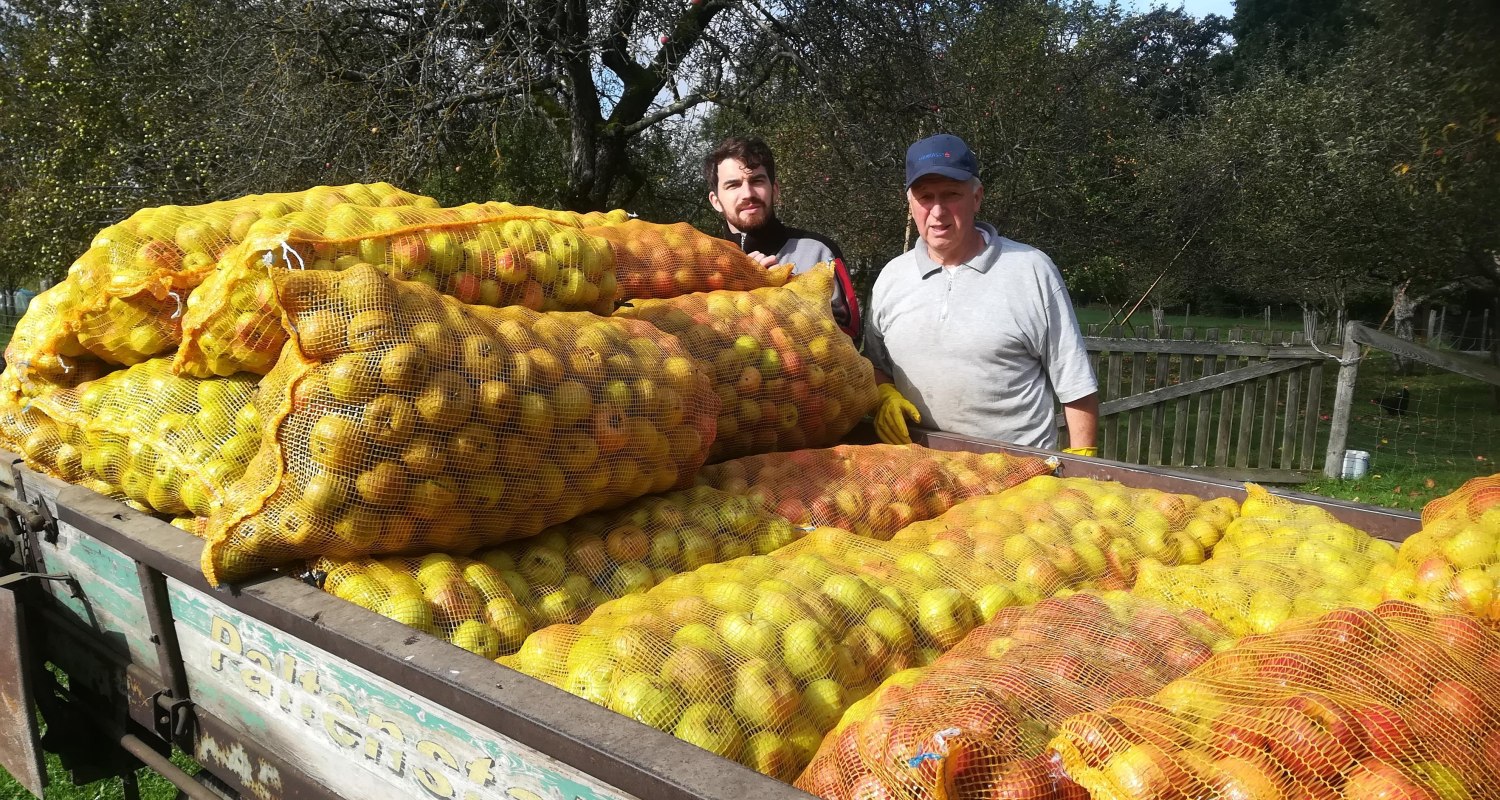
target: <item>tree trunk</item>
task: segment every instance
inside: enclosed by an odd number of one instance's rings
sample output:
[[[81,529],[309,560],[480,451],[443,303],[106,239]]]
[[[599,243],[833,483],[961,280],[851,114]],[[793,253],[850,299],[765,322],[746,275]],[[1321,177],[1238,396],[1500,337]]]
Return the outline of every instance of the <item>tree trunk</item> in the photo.
[[[1417,307],[1416,300],[1408,293],[1409,281],[1393,287],[1393,307],[1394,335],[1408,342],[1414,341],[1414,319]],[[1396,373],[1402,375],[1408,374],[1411,367],[1410,360],[1393,354]]]

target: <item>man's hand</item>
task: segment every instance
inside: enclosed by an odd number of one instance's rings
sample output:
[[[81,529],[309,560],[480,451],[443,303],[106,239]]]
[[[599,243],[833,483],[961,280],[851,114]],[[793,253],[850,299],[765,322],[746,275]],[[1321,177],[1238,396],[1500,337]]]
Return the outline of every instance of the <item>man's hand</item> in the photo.
[[[778,258],[774,255],[767,255],[763,254],[758,251],[754,251],[747,254],[751,258],[759,263],[762,267],[767,268],[774,266],[778,263]]]
[[[908,444],[912,442],[905,419],[910,418],[913,423],[918,423],[922,420],[916,407],[902,396],[892,383],[883,383],[878,386],[879,403],[874,414],[874,423],[876,431],[881,441],[890,444]]]

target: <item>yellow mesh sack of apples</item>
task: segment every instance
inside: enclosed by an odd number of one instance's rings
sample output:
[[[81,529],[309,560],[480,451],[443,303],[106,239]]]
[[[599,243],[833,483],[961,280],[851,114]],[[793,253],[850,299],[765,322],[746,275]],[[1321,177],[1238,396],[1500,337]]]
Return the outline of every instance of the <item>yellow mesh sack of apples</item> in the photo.
[[[82,474],[113,488],[113,492],[145,510],[162,514],[207,516],[225,501],[227,487],[240,476],[261,442],[261,425],[253,400],[257,385],[250,376],[207,379],[182,378],[172,373],[169,358],[151,360],[34,400],[34,407],[75,430]],[[59,470],[63,477],[74,480],[75,469]]]
[[[848,445],[744,457],[704,467],[697,475],[697,483],[757,499],[793,524],[840,528],[868,538],[887,539],[912,522],[934,518],[965,499],[999,492],[1037,475],[1050,473],[1051,467],[1041,458],[992,453],[944,452],[911,445]]]
[[[724,290],[744,291],[787,284],[794,265],[780,265],[767,269],[741,251],[733,242],[704,234],[685,223],[661,224],[632,219],[617,225],[599,228],[587,228],[585,232],[606,240],[612,249],[621,298],[630,299],[665,299],[694,293]]]
[[[1207,612],[1236,635],[1269,632],[1288,620],[1311,617],[1340,606],[1373,607],[1380,599],[1379,587],[1395,568],[1395,547],[1341,522],[1320,508],[1271,495],[1259,486],[1249,485],[1240,516],[1230,524],[1208,560],[1199,565],[1168,566],[1153,562],[1143,562],[1133,591],[1139,595]]]
[[[103,372],[102,362],[88,352],[78,340],[76,322],[80,300],[78,281],[65,280],[41,292],[32,299],[26,311],[18,321],[5,350],[6,369],[21,386],[27,395],[34,394],[29,385],[39,381],[44,387],[54,381],[69,380],[81,371],[96,375]]]
[[[1500,475],[1471,479],[1451,494],[1430,502],[1422,511],[1423,528],[1401,543],[1394,568],[1379,587],[1385,598],[1411,601],[1433,609],[1456,610],[1471,614],[1493,626],[1500,626]]]
[[[914,523],[896,534],[890,542],[908,549],[895,566],[919,574],[936,574],[940,569],[967,568],[982,590],[974,598],[987,617],[1004,607],[1020,603],[1032,603],[1063,590],[1083,588],[1122,589],[1134,583],[1141,563],[1197,564],[1234,518],[1236,506],[1230,499],[1202,502],[1199,498],[1083,478],[1060,478],[1044,474],[995,495],[983,496],[962,502],[932,520]]]
[[[168,205],[143,209],[96,234],[88,250],[71,266],[65,283],[73,284],[77,300],[66,319],[69,332],[89,354],[113,364],[132,365],[172,351],[180,341],[182,320],[189,293],[214,271],[217,260],[233,246],[260,228],[282,217],[300,213],[319,214],[342,203],[402,206],[411,204],[436,206],[436,201],[379,183],[316,187],[300,192],[257,195],[193,206]]]
[[[260,448],[223,512],[213,516],[202,567],[211,581],[238,580],[277,563],[323,555],[339,558],[395,553],[462,552],[532,534],[588,511],[687,484],[706,456],[718,407],[707,378],[674,338],[646,324],[579,313],[540,313],[519,307],[495,309],[467,305],[416,282],[393,280],[368,263],[339,272],[315,270],[281,272],[277,289],[291,334],[278,363],[262,384],[256,406],[266,421]]]
[[[868,572],[893,561],[901,551],[889,544],[824,527],[768,555],[750,556],[669,577],[649,590],[607,602],[580,624],[547,626],[529,636],[516,654],[500,662],[761,772],[790,782],[813,756],[823,736],[849,705],[893,673],[934,660],[978,624],[978,611],[968,596],[975,589],[964,575],[944,572],[934,581],[897,574],[878,580]]]
[[[825,447],[839,441],[875,406],[877,398],[872,367],[839,330],[831,315],[832,272],[827,266],[796,277],[785,287],[689,294],[669,299],[630,301],[615,315],[644,321],[678,337],[711,376],[721,401],[716,438],[708,459],[713,462],[766,452]]]
[[[325,213],[305,212],[289,215],[256,227],[242,245],[224,256],[220,269],[189,297],[176,366],[182,373],[202,376],[247,371],[264,374],[271,369],[286,338],[276,276],[289,271],[341,271],[367,265],[392,278],[420,283],[466,303],[497,307],[515,305],[541,311],[586,310],[608,315],[613,310],[617,292],[612,252],[605,241],[578,228],[537,217],[500,217],[498,205],[473,204],[456,208],[373,208],[341,204]]]
[[[86,480],[82,466],[82,443],[72,417],[57,420],[37,405],[38,401],[75,390],[78,386],[105,374],[109,367],[98,361],[85,360],[77,363],[64,375],[55,378],[31,373],[12,363],[0,372],[0,437],[8,448],[25,458],[31,468],[69,482],[80,483]]]
[[[591,513],[552,527],[535,536],[478,551],[471,559],[484,567],[460,566],[473,589],[481,590],[470,571],[498,579],[508,592],[503,615],[486,603],[459,607],[427,598],[435,607],[423,613],[412,603],[383,605],[391,591],[344,578],[373,571],[373,559],[319,559],[313,571],[325,573],[324,590],[411,625],[407,617],[392,615],[395,607],[421,621],[431,618],[446,620],[444,631],[471,620],[494,628],[500,654],[510,654],[531,631],[551,624],[578,623],[609,600],[645,591],[673,575],[708,564],[773,551],[801,537],[807,531],[763,509],[752,499],[732,496],[701,486],[641,498],[614,509]],[[409,575],[426,559],[401,559]],[[439,554],[428,557],[439,561],[450,557]]]
[[[1047,599],[1033,606],[1007,608],[929,666],[883,686],[864,700],[879,698],[868,706],[848,711],[795,784],[825,800],[882,797],[901,800],[1005,798],[1009,800],[1046,800],[1089,796],[1063,774],[1046,747],[1066,718],[1079,713],[1105,710],[1115,700],[1152,694],[1191,671],[1230,641],[1225,630],[1205,617],[1185,618],[1156,603],[1116,592]]]
[[[1102,712],[1081,713],[1067,720],[1050,746],[1059,753],[1067,775],[1097,797],[1139,800],[1175,798],[1346,798],[1350,800],[1439,800],[1493,797],[1500,770],[1500,638],[1469,615],[1433,614],[1402,601],[1385,601],[1372,611],[1340,608],[1316,618],[1294,622],[1272,634],[1247,637],[1149,698],[1124,699]]]

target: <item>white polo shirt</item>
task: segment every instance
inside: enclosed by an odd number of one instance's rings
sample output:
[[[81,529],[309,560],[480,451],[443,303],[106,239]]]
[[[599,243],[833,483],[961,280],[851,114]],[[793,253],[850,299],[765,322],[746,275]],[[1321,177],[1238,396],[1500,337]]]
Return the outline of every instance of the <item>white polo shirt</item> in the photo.
[[[1036,447],[1056,448],[1057,440],[1054,400],[1069,403],[1097,391],[1097,385],[1068,292],[1056,265],[1039,249],[1002,237],[988,223],[977,223],[986,238],[986,248],[967,263],[946,269],[931,260],[924,242],[886,264],[876,281],[866,319],[865,354],[876,367],[891,375],[898,390],[919,409],[924,427]]]

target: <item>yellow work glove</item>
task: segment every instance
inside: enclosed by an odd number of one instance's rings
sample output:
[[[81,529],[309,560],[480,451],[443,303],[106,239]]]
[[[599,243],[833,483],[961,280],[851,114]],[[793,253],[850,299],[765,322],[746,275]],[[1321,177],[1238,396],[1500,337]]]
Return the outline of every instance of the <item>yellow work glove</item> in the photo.
[[[1079,447],[1075,448],[1065,448],[1062,452],[1069,454],[1087,457],[1097,457],[1098,452],[1097,447]]]
[[[909,417],[913,423],[921,422],[920,414],[914,405],[903,397],[892,383],[878,385],[879,403],[874,414],[874,423],[876,431],[881,441],[888,444],[910,444],[911,440],[905,419]]]

